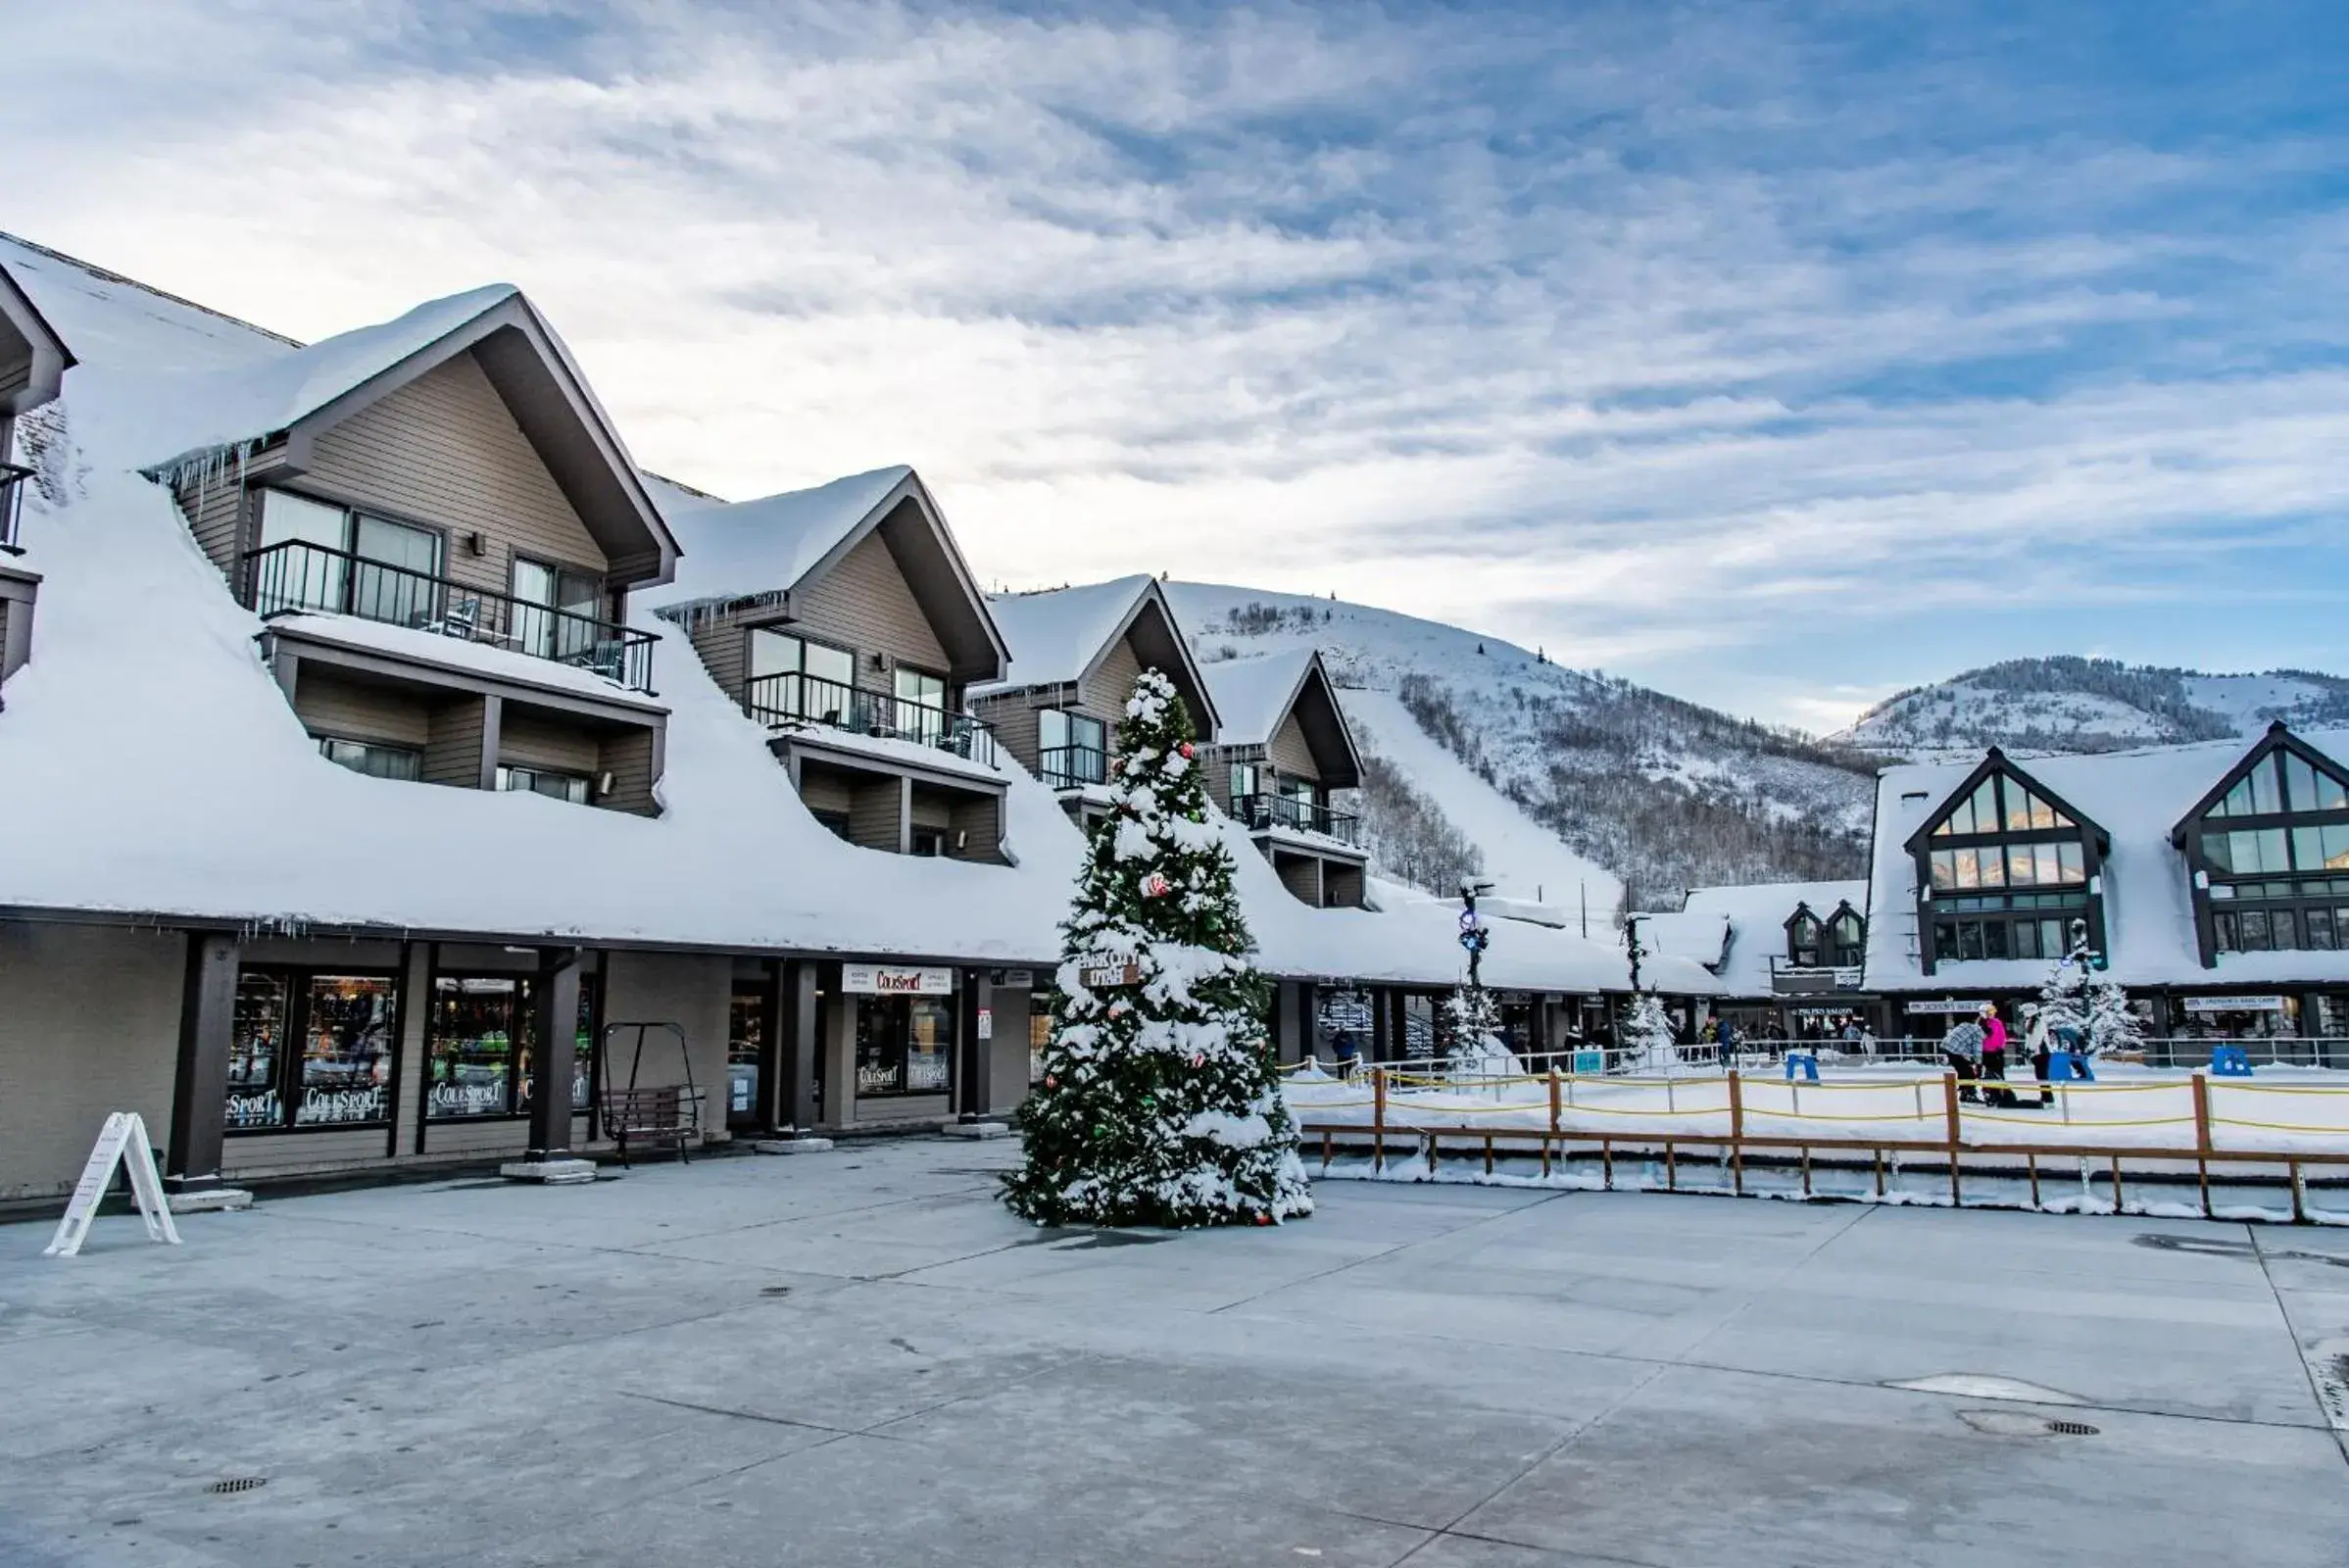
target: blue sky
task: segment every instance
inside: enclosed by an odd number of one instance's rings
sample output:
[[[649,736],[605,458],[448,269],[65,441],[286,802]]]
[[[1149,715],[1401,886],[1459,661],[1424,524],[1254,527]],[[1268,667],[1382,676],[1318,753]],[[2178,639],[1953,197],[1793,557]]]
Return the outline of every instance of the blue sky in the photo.
[[[391,5],[369,0],[91,0],[13,11],[0,225],[300,335],[322,335],[491,278],[521,283],[562,327],[647,466],[738,498],[903,460],[925,471],[983,575],[1017,587],[1141,569],[1346,597],[1471,624],[1708,703],[1825,730],[1889,691],[2003,656],[2063,651],[2211,667],[2349,667],[2349,7],[2332,4],[1343,6]]]

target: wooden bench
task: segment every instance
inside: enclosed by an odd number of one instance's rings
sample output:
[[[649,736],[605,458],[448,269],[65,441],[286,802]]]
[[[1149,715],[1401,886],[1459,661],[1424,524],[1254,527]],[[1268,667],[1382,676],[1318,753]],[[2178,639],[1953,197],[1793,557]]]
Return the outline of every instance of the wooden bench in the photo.
[[[700,1137],[700,1096],[678,1085],[639,1088],[605,1087],[603,1094],[602,1113],[604,1133],[613,1140],[623,1167],[628,1166],[631,1142],[673,1146],[680,1163],[687,1161],[689,1146]]]

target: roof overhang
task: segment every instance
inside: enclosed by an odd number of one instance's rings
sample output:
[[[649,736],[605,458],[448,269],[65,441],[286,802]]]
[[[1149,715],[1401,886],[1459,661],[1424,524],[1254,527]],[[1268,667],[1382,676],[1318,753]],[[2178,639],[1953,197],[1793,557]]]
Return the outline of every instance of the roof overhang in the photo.
[[[679,549],[608,417],[553,331],[524,296],[512,293],[434,341],[305,415],[286,429],[286,469],[297,473],[309,467],[314,438],[464,353],[471,353],[563,493],[607,557],[613,579],[631,585],[666,582],[673,576]]]
[[[1009,652],[976,580],[934,501],[916,472],[910,470],[790,587],[784,597],[786,618],[798,616],[797,596],[839,564],[868,537],[878,533],[948,656],[952,680],[958,685],[1002,679],[1009,665]]]
[[[61,390],[64,372],[77,364],[65,343],[6,269],[0,267],[0,366],[28,362],[28,376],[23,384],[0,392],[0,416],[17,416],[57,398]]]
[[[1354,742],[1318,650],[1312,654],[1286,710],[1295,714],[1309,746],[1313,750],[1323,785],[1330,788],[1358,788],[1364,771],[1361,756]]]
[[[2284,721],[2276,720],[2174,825],[2169,836],[2174,847],[2184,848],[2190,827],[2209,812],[2241,778],[2270,754],[2279,749],[2297,756],[2305,762],[2339,776],[2349,776],[2349,768],[2291,733]]]

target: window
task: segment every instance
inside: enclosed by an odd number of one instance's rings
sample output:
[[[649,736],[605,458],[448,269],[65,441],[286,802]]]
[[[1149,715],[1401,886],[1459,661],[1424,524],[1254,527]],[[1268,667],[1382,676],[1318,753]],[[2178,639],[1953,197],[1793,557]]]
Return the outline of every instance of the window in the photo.
[[[1815,916],[1805,910],[1797,914],[1789,930],[1789,956],[1792,963],[1798,966],[1815,967],[1819,964],[1821,926]]]
[[[1059,789],[1106,782],[1107,729],[1102,719],[1061,710],[1046,709],[1039,712],[1040,764],[1046,782]]]
[[[748,706],[755,716],[770,719],[799,719],[843,728],[855,727],[855,656],[851,652],[767,628],[754,628],[750,633]]]
[[[950,726],[950,716],[946,710],[946,684],[943,678],[921,671],[900,667],[894,674],[896,705],[895,727],[900,735],[930,747],[944,747]]]
[[[583,776],[544,768],[501,765],[496,769],[496,788],[501,791],[528,792],[572,804],[587,804],[589,797],[589,780]]]
[[[767,1033],[767,994],[762,982],[735,980],[730,999],[727,1066],[728,1079],[727,1113],[730,1125],[755,1122],[759,1112],[759,1085]]]
[[[519,603],[514,612],[514,631],[516,643],[524,651],[551,660],[571,661],[590,654],[610,633],[603,620],[604,593],[601,577],[517,557],[514,564],[513,595]]]
[[[254,585],[256,608],[265,613],[292,608],[343,612],[403,625],[423,625],[438,616],[440,601],[441,535],[433,530],[359,513],[278,489],[263,490]]]
[[[436,975],[428,1023],[425,1116],[430,1119],[465,1119],[527,1113],[534,1091],[535,998],[538,979],[530,975]],[[579,987],[579,1005],[572,1052],[571,1104],[582,1111],[592,1105],[596,1001],[595,977],[582,975]]]
[[[1236,801],[1262,793],[1261,769],[1260,764],[1249,762],[1235,762],[1230,765],[1230,796]]]
[[[916,857],[939,858],[945,855],[945,833],[941,830],[916,827],[910,831],[910,853]]]
[[[1831,963],[1837,967],[1856,967],[1863,961],[1865,939],[1865,921],[1854,911],[1844,907],[1831,923],[1829,930]]]
[[[272,968],[247,968],[240,973],[233,1012],[224,1124],[232,1132],[298,1127],[380,1124],[388,1121],[397,1027],[397,980],[389,974],[334,974]]]
[[[326,737],[318,737],[320,754],[330,761],[370,777],[415,782],[421,778],[422,753],[411,748]]]
[[[864,1097],[944,1093],[950,1088],[956,1027],[952,997],[856,997],[857,1095]]]
[[[2297,812],[2349,810],[2349,784],[2328,771],[2318,768],[2296,755],[2289,752],[2282,754],[2289,808]]]

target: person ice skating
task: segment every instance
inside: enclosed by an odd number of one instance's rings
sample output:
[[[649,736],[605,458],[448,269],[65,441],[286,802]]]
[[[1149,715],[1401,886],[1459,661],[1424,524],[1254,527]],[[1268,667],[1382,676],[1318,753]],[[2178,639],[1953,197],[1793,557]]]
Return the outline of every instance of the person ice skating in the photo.
[[[1959,1080],[1961,1100],[1971,1102],[1981,1103],[1981,1096],[1975,1081],[1981,1076],[1976,1063],[1986,1035],[1982,1026],[1972,1019],[1962,1019],[1945,1033],[1942,1048],[1945,1063]]]
[[[2044,1008],[2027,1005],[2023,1014],[2027,1020],[2026,1048],[2029,1053],[2034,1079],[2040,1086],[2037,1103],[2037,1108],[2045,1108],[2053,1102],[2052,1091],[2048,1087],[2052,1054],[2049,1039],[2049,1020]]]
[[[1982,1010],[1982,1027],[1983,1034],[1982,1050],[1982,1075],[1984,1080],[2003,1086],[2006,1076],[2007,1029],[1994,1004],[1984,1004]],[[2018,1103],[2014,1094],[2003,1087],[1984,1087],[1985,1100],[1992,1105],[2012,1108]]]
[[[1718,1055],[1725,1068],[1733,1064],[1737,1046],[1737,1036],[1735,1028],[1730,1019],[1725,1015],[1718,1019],[1717,1034]]]

